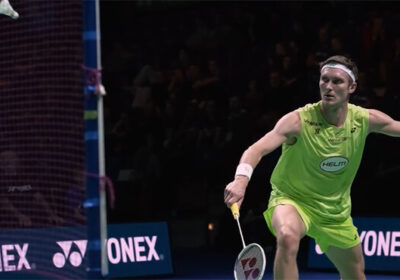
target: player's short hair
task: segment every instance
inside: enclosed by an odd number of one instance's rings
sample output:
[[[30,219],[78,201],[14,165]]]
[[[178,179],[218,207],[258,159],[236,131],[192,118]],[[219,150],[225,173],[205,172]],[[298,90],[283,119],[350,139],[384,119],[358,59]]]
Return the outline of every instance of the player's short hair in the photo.
[[[356,82],[358,79],[359,74],[357,65],[356,64],[356,63],[349,58],[344,56],[338,55],[334,55],[336,56],[332,56],[323,61],[319,63],[320,68],[320,72],[322,70],[323,66],[329,63],[337,63],[341,64],[345,66],[353,72],[355,79]]]

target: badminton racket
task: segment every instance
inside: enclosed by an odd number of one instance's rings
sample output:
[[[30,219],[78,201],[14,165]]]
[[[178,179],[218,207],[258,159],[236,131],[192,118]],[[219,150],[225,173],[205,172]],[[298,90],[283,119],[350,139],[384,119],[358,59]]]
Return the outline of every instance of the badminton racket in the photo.
[[[234,280],[261,280],[264,274],[266,262],[265,254],[263,249],[258,243],[253,243],[246,245],[243,235],[239,219],[239,208],[237,203],[235,203],[230,206],[234,218],[237,222],[238,227],[243,247],[236,260],[234,267]]]

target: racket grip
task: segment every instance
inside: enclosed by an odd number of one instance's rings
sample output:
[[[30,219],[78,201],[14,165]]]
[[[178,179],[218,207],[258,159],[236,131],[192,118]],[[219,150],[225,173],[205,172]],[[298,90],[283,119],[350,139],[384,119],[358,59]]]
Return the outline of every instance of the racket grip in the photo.
[[[230,208],[235,219],[239,218],[239,208],[237,203],[233,203],[230,207]]]

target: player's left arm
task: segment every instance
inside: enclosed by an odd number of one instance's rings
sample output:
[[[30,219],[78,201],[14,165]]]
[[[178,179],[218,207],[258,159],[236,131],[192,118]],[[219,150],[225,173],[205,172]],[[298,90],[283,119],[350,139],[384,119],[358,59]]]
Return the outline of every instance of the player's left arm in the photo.
[[[379,133],[395,137],[400,137],[400,121],[395,120],[386,114],[378,110],[373,109],[369,109],[369,132],[372,133]]]

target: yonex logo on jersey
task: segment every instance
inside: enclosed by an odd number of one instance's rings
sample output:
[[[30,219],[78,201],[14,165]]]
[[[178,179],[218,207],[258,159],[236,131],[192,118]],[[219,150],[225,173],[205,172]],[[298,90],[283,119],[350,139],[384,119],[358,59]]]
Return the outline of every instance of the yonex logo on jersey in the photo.
[[[322,123],[320,122],[311,121],[307,119],[305,119],[304,122],[311,126],[322,126]]]
[[[335,156],[324,159],[320,164],[320,168],[325,171],[328,172],[335,172],[340,170],[347,166],[348,162],[349,162],[347,158],[339,156]]]
[[[342,137],[332,138],[328,138],[328,141],[332,143],[340,143],[345,141],[349,139],[349,137],[344,136]]]
[[[246,258],[241,260],[241,263],[245,277],[246,280],[249,279],[255,279],[259,276],[260,272],[261,271],[257,268],[254,268],[257,262],[257,259],[255,258]]]
[[[77,267],[81,264],[86,251],[87,245],[87,240],[75,240],[73,241],[58,241],[57,244],[59,245],[63,252],[59,252],[54,254],[53,257],[53,263],[57,268],[61,268],[65,266],[67,260],[69,260],[69,262],[72,266]],[[75,244],[79,251],[72,251],[71,253],[71,249],[73,244]]]

